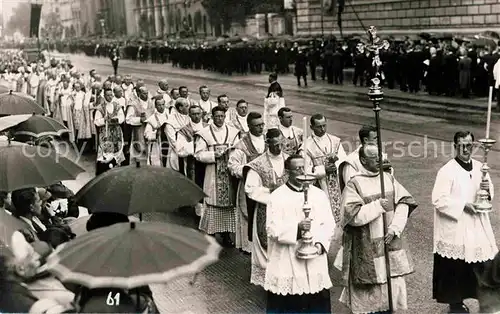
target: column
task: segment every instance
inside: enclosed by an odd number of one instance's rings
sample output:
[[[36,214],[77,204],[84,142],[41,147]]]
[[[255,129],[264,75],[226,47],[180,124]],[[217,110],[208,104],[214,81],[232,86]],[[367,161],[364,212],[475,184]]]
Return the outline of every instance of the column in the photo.
[[[162,8],[163,12],[163,17],[164,21],[165,29],[164,28],[165,33],[169,34],[171,32],[170,25],[170,21],[168,21],[168,2],[163,2],[161,10]]]
[[[155,22],[155,32],[156,32],[155,36],[159,36],[162,35],[163,29],[162,31],[161,16],[161,8],[159,3],[158,2],[162,0],[156,0],[153,9],[154,18]]]

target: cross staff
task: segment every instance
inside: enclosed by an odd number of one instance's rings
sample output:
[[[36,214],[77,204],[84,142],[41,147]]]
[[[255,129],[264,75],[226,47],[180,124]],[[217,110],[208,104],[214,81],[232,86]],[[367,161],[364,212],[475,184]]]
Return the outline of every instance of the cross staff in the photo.
[[[379,172],[381,191],[381,198],[385,198],[384,170],[383,169],[382,145],[380,121],[380,103],[383,99],[383,93],[380,86],[380,69],[381,63],[379,55],[379,51],[383,48],[383,43],[377,35],[375,26],[370,26],[369,30],[367,31],[370,38],[371,44],[365,48],[373,54],[373,60],[372,65],[374,69],[374,77],[368,95],[373,102],[373,110],[375,114],[377,134],[377,140],[379,164]],[[385,265],[387,277],[388,296],[389,306],[389,311],[393,313],[392,287],[389,254],[389,245],[384,243],[384,249]],[[384,235],[388,233],[388,220],[387,215],[384,211],[383,218],[383,223]]]

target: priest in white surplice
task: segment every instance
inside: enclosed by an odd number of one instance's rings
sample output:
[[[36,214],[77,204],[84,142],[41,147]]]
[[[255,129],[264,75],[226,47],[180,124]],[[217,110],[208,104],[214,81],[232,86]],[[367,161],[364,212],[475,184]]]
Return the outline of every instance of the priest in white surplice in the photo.
[[[327,120],[322,114],[316,114],[310,117],[310,127],[313,133],[308,139],[304,139],[307,143],[307,153],[310,157],[309,164],[306,166],[318,180],[319,187],[326,193],[329,198],[333,214],[337,223],[341,221],[340,212],[340,199],[341,193],[339,185],[339,175],[338,168],[341,162],[346,159],[346,154],[339,137],[327,133]],[[301,149],[304,149],[304,143]]]
[[[488,213],[478,213],[474,205],[476,194],[481,187],[489,191],[491,199],[493,196],[493,186],[489,177],[487,181],[482,182],[481,163],[471,158],[473,148],[474,136],[469,132],[457,132],[454,137],[454,145],[456,152],[456,157],[443,166],[438,172],[432,194],[432,201],[435,209],[434,214],[434,246],[433,297],[437,302],[449,304],[451,313],[463,313],[469,311],[462,301],[468,298],[477,298],[477,280],[473,271],[482,269],[485,262],[493,259],[498,250]]]
[[[308,190],[311,209],[310,217],[313,221],[304,221],[305,216],[303,211],[304,197],[303,187],[296,177],[304,173],[304,161],[302,156],[294,155],[285,160],[285,167],[289,177],[286,184],[278,188],[270,195],[267,210],[268,258],[264,287],[267,292],[267,313],[331,313],[330,295],[329,290],[332,286],[329,275],[327,257],[326,253],[328,250],[335,226],[335,222],[330,207],[329,200],[323,191],[313,186]],[[299,240],[303,231],[311,231],[319,256],[306,260],[296,258],[296,252],[299,246]]]
[[[284,161],[289,157],[282,152],[282,139],[280,131],[274,127],[266,132],[267,151],[246,165],[243,170],[243,178],[245,182],[244,188],[248,198],[254,201],[252,206],[247,206],[249,221],[249,227],[251,246],[251,273],[250,280],[252,284],[264,286],[265,276],[265,271],[267,263],[267,245],[268,239],[266,229],[266,208],[270,197],[270,193],[287,182],[287,173],[284,169]]]
[[[199,99],[198,105],[202,108],[203,112],[203,121],[207,122],[210,121],[211,117],[211,110],[218,105],[217,104],[217,103],[211,100],[210,99],[210,94],[211,96],[210,89],[206,86],[204,85],[199,87],[200,101]]]
[[[166,126],[166,133],[169,145],[168,159],[167,163],[167,167],[175,170],[179,171],[179,162],[177,154],[177,132],[181,130],[184,127],[189,124],[190,120],[188,112],[190,105],[188,100],[184,98],[180,97],[175,102],[175,108],[168,114],[168,118]]]
[[[283,148],[284,152],[290,155],[297,153],[301,146],[303,141],[303,130],[292,125],[293,121],[293,114],[290,108],[284,107],[278,110],[279,125],[279,129],[284,137],[284,141]]]
[[[165,101],[161,95],[157,95],[159,96],[154,98],[155,104],[155,110],[154,114],[149,117],[146,121],[146,125],[144,135],[146,140],[147,148],[147,164],[155,166],[162,166],[162,159],[161,140],[162,136],[161,132],[165,131],[164,127],[167,121],[165,113]]]

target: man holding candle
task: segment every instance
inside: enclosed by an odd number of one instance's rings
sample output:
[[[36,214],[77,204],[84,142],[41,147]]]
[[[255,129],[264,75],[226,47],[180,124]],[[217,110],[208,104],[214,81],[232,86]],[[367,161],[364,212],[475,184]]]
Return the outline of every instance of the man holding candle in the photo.
[[[307,136],[307,121],[304,117],[304,143],[301,150],[305,152],[307,157],[306,162],[306,168],[307,172],[315,176],[318,181],[319,187],[326,193],[330,200],[331,208],[335,218],[336,223],[340,222],[340,194],[338,166],[346,158],[346,154],[339,138],[333,135],[327,134],[327,120],[322,114],[316,114],[310,117],[310,127],[313,132],[311,136]]]
[[[265,283],[264,287],[267,292],[267,313],[331,313],[330,294],[329,290],[332,286],[328,270],[327,254],[335,225],[328,198],[321,189],[311,186],[307,190],[309,202],[311,220],[305,220],[303,205],[305,201],[305,194],[302,183],[296,178],[304,173],[304,159],[299,155],[291,155],[285,162],[285,170],[289,176],[286,184],[278,188],[270,194],[267,210],[267,220],[266,227],[269,238],[268,255],[268,262],[265,277]],[[303,231],[311,231],[314,243],[319,255],[311,259],[299,259],[295,256],[300,244],[299,240]]]
[[[267,149],[265,153],[255,159],[244,167],[242,176],[246,177],[244,189],[249,199],[253,200],[254,204],[248,207],[249,227],[249,239],[252,243],[251,270],[251,283],[257,285],[264,286],[265,275],[265,271],[267,263],[267,246],[266,217],[266,209],[270,195],[274,190],[287,182],[287,173],[284,169],[284,162],[288,156],[282,152],[282,145],[283,139],[279,130],[275,128],[267,130],[266,138]]]
[[[454,135],[454,145],[456,157],[443,166],[438,172],[432,194],[432,201],[435,209],[434,214],[434,244],[433,297],[437,302],[449,304],[451,313],[469,313],[468,309],[462,301],[468,298],[477,298],[477,281],[474,271],[480,271],[486,262],[493,259],[498,250],[492,229],[489,214],[478,212],[474,203],[479,189],[488,191],[491,199],[493,195],[493,186],[488,174],[485,181],[482,180],[481,163],[471,158],[473,148],[474,138],[473,133],[460,131]]]

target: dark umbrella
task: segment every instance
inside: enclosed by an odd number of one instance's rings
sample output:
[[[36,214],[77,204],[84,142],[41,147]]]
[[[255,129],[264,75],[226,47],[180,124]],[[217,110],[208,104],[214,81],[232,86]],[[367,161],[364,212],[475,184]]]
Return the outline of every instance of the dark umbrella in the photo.
[[[101,288],[110,288],[131,289],[155,283],[164,283],[181,276],[197,273],[207,266],[217,261],[221,248],[213,238],[198,231],[177,225],[158,222],[132,222],[115,224],[86,233],[59,247],[48,257],[46,265],[42,267],[41,271],[47,270],[54,274],[63,282],[75,283],[92,289]]]
[[[77,204],[89,209],[90,213],[101,212],[115,212],[129,216],[136,213],[172,211],[182,207],[195,205],[206,196],[201,189],[192,181],[175,170],[153,166],[126,166],[111,169],[89,181],[86,185],[79,190],[75,197]]]
[[[25,94],[21,93],[17,93],[12,91],[0,94],[0,115],[34,114],[45,114],[45,109],[37,104],[35,100],[31,97]]]
[[[31,145],[12,141],[0,141],[0,191],[13,191],[19,189],[30,187],[34,187],[49,186],[60,181],[76,179],[77,175],[86,170],[67,158],[59,155],[54,151],[45,147]]]
[[[26,135],[34,137],[51,136],[59,136],[70,131],[63,124],[56,120],[50,117],[39,115],[33,114],[29,119],[17,125],[13,130],[15,135]]]
[[[496,46],[497,44],[495,40],[490,38],[481,37],[476,39],[471,43],[474,45],[478,47]]]

